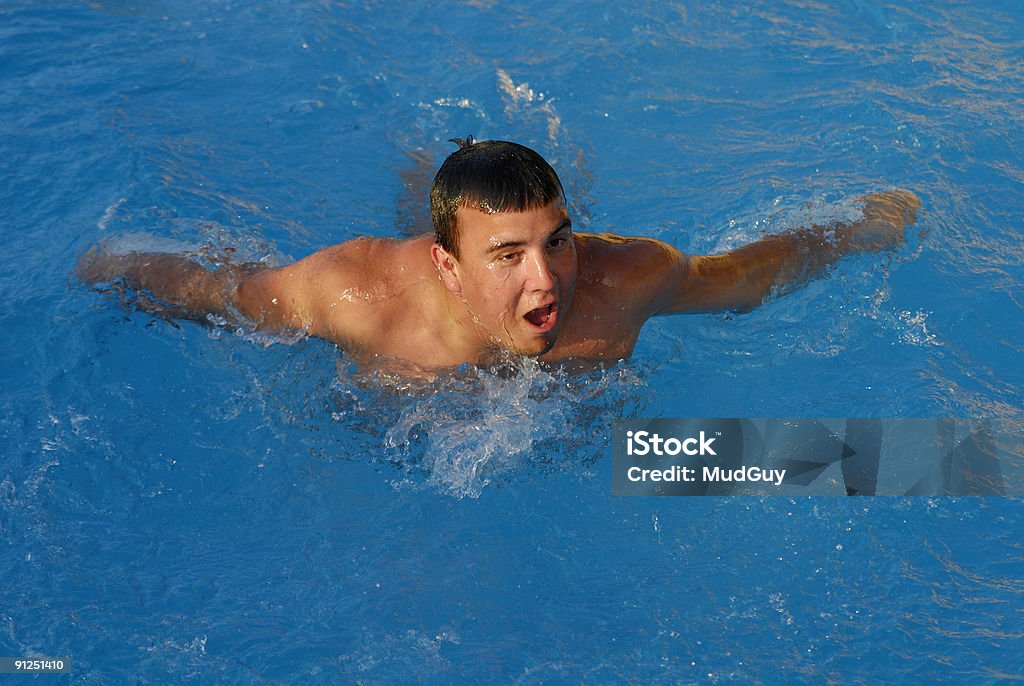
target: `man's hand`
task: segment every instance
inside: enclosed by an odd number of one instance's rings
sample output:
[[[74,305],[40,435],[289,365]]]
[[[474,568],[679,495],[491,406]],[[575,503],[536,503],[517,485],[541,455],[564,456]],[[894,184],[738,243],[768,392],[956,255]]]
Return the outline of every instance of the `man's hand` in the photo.
[[[876,252],[884,250],[896,249],[905,243],[905,227],[915,222],[920,205],[920,199],[911,191],[899,189],[891,191],[873,193],[864,197],[863,220],[855,222],[844,228],[842,233],[837,233],[837,238],[845,242],[845,247],[854,252]]]

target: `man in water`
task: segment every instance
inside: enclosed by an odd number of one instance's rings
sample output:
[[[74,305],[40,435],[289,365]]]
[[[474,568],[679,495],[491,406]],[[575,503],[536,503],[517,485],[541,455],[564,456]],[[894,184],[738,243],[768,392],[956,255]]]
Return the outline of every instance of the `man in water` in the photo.
[[[894,249],[904,242],[904,228],[915,221],[919,200],[909,190],[866,195],[862,220],[770,236],[720,255],[688,255],[657,239],[573,232],[562,185],[553,169],[537,152],[515,143],[500,141],[474,142],[470,136],[443,162],[429,195],[435,234],[409,239],[361,238],[328,247],[290,265],[270,268],[254,263],[224,266],[211,272],[185,255],[158,253],[109,254],[93,249],[83,257],[77,272],[87,284],[108,283],[135,291],[142,308],[203,321],[212,315],[260,330],[298,330],[336,343],[365,368],[436,370],[464,364],[491,365],[510,354],[537,357],[543,362],[614,361],[630,356],[644,322],[654,316],[684,313],[751,310],[774,294],[802,285],[847,254]]]

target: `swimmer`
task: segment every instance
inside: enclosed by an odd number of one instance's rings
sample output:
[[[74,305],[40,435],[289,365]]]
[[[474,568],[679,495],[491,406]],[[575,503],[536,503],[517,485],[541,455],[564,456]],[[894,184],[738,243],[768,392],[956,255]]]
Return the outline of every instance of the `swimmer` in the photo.
[[[545,363],[613,362],[630,356],[645,321],[659,315],[752,310],[772,296],[798,288],[848,254],[896,249],[903,244],[905,227],[915,221],[920,202],[912,192],[899,190],[866,195],[861,220],[771,235],[720,255],[689,255],[660,240],[600,233],[574,233],[561,182],[552,167],[535,151],[512,142],[466,140],[441,165],[429,193],[434,234],[405,239],[363,237],[323,249],[294,263],[276,268],[250,262],[208,270],[187,255],[164,253],[110,254],[97,247],[82,256],[76,273],[88,285],[106,284],[135,293],[135,305],[151,312],[203,321],[213,317],[260,331],[297,330],[336,343],[363,368],[438,370],[468,363],[488,367],[512,356],[533,356]]]

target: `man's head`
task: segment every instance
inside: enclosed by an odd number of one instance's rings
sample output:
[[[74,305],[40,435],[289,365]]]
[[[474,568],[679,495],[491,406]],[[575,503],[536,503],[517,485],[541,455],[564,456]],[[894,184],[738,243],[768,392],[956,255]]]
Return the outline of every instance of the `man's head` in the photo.
[[[552,168],[539,154],[521,145],[500,141],[473,143],[470,137],[444,162],[435,179],[430,195],[436,238],[431,255],[447,290],[465,305],[478,332],[489,342],[521,354],[538,355],[551,349],[570,306],[576,282],[576,247],[560,181]]]
[[[431,214],[437,243],[453,256],[459,257],[460,238],[457,216],[459,207],[478,209],[486,213],[518,212],[543,207],[559,199],[564,202],[564,192],[558,176],[544,158],[531,149],[516,143],[504,141],[488,141],[474,142],[471,135],[464,140],[452,139],[460,146],[444,162],[435,176],[430,193]]]

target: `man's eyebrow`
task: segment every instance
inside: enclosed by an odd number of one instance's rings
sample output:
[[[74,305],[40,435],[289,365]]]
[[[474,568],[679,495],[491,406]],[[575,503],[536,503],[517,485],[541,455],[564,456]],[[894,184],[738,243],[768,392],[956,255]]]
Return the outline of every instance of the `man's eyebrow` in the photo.
[[[566,215],[559,224],[549,235],[549,237],[553,236],[558,233],[565,229],[572,229],[572,224],[571,219]]]
[[[512,240],[508,241],[492,241],[486,252],[487,255],[499,252],[506,249],[519,247],[526,245],[526,241],[517,241]]]
[[[500,242],[495,241],[490,244],[485,254],[489,255],[506,249],[520,247],[526,245],[527,241],[521,241],[512,240]],[[565,216],[559,223],[557,227],[548,234],[548,239],[567,229],[571,230],[572,226],[571,220]]]

